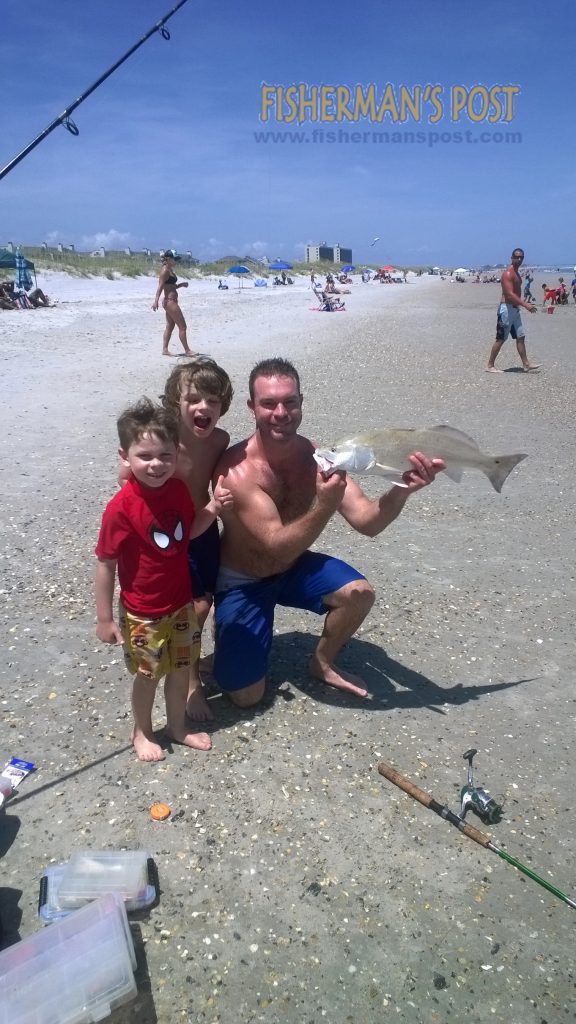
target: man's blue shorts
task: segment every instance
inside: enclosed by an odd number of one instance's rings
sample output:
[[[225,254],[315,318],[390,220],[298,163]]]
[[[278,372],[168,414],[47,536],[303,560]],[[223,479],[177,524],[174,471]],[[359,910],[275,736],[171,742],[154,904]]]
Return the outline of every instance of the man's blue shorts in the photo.
[[[188,548],[188,562],[192,586],[193,598],[200,598],[208,594],[214,595],[219,566],[220,552],[220,536],[216,520],[204,533],[190,541]]]
[[[343,561],[320,553],[307,551],[303,554],[290,569],[283,573],[233,587],[216,594],[215,605],[216,638],[214,675],[222,690],[233,691],[252,685],[265,677],[273,635],[274,612],[276,605],[307,610],[319,614],[326,614],[328,609],[324,602],[325,596],[339,590],[350,582],[366,579],[363,575]]]

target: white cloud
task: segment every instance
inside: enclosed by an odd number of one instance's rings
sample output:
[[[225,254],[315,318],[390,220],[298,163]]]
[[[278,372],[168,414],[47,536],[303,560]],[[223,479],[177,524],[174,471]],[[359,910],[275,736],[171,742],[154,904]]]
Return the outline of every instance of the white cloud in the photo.
[[[106,232],[98,232],[92,235],[82,236],[80,244],[80,248],[90,250],[102,247],[106,249],[138,248],[138,244],[133,235],[129,232],[121,232],[115,229],[111,229]]]

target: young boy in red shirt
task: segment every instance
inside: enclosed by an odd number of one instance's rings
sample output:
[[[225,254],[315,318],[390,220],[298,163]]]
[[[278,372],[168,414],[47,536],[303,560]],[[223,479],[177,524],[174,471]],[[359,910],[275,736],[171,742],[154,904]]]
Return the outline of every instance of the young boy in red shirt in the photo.
[[[206,733],[189,733],[185,713],[190,665],[199,657],[200,633],[192,602],[193,598],[187,558],[188,540],[205,532],[223,508],[232,506],[232,494],[218,483],[212,499],[197,513],[186,484],[175,478],[180,426],[173,413],[144,399],[118,417],[119,455],[124,468],[130,470],[130,478],[105,508],[96,550],[97,560],[96,581],[97,637],[105,643],[123,644],[126,667],[135,677],[131,696],[134,719],[133,744],[139,760],[158,761],[165,757],[152,732],[152,711],[157,683],[165,676],[167,735],[176,742],[200,749],[210,749],[212,743]],[[120,582],[120,607],[119,624],[114,620],[112,608],[116,571]]]

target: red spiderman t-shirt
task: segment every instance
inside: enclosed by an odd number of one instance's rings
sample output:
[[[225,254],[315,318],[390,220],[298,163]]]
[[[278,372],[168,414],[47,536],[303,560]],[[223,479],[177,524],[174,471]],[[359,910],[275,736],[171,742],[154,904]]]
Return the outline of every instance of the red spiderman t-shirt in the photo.
[[[190,530],[195,516],[195,508],[187,488],[181,480],[170,478],[161,488],[154,489],[143,486],[132,476],[109,503],[104,512],[95,553],[100,560],[117,560],[117,566],[121,600],[125,608],[137,616],[154,618],[173,613],[193,599],[187,556]]]

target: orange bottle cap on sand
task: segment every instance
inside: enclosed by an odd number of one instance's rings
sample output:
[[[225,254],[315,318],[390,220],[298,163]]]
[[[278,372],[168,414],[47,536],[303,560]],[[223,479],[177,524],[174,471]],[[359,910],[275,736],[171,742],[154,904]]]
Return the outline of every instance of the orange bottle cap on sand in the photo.
[[[154,803],[150,809],[150,815],[153,820],[165,820],[171,815],[171,809],[166,803]]]

